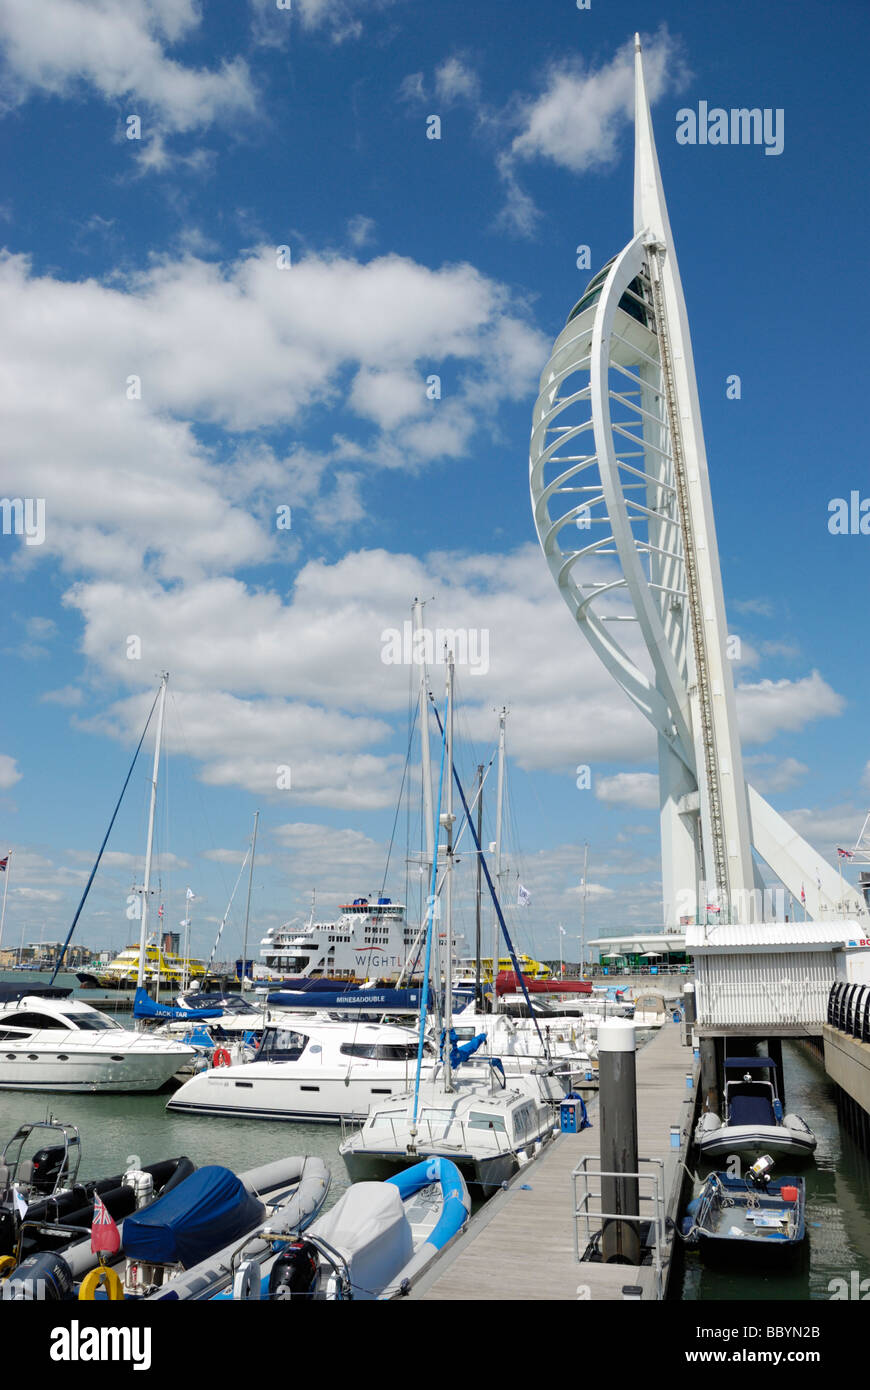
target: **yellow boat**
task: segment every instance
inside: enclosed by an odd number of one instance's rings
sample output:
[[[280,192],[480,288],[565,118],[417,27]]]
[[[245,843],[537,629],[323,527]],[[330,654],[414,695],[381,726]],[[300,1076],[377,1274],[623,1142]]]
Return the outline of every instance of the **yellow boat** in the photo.
[[[517,958],[523,975],[532,979],[550,979],[553,971],[546,964],[540,963],[525,954],[518,954]],[[492,958],[481,958],[481,978],[488,983],[492,983]],[[499,973],[513,972],[514,968],[513,963],[510,957],[499,958],[498,967]]]
[[[205,968],[201,961],[189,958],[185,959],[168,950],[162,949],[156,945],[146,945],[145,950],[145,964],[144,981],[146,985],[157,983],[158,979],[163,984],[182,987],[191,981],[205,976]],[[138,979],[139,963],[139,948],[138,944],[125,949],[95,977],[102,988],[135,988]]]

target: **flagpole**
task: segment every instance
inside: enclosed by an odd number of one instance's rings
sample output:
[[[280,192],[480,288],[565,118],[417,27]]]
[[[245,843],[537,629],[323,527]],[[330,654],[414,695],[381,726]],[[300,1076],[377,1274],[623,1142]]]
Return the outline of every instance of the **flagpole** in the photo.
[[[0,911],[0,948],[2,948],[2,943],[6,909],[9,877],[11,865],[12,851],[9,851],[6,858],[6,864],[4,872],[4,890],[2,908]]]

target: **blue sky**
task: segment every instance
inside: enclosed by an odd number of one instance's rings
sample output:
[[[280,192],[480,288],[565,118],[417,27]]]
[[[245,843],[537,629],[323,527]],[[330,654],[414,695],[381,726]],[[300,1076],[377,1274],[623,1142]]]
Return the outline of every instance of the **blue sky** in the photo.
[[[162,668],[170,670],[168,806],[162,786],[158,866],[170,924],[182,917],[185,887],[197,892],[194,947],[208,952],[259,806],[262,826],[254,902],[255,930],[307,912],[312,888],[323,910],[381,885],[407,738],[408,669],[381,661],[383,630],[402,625],[418,592],[431,625],[488,630],[489,671],[459,670],[465,773],[491,756],[499,704],[510,706],[511,877],[530,888],[533,905],[516,916],[521,946],[552,956],[560,922],[577,933],[584,840],[590,843],[589,933],[658,921],[659,867],[653,748],[647,731],[574,630],[537,547],[528,500],[527,444],[537,381],[555,337],[591,273],[576,268],[576,246],[589,244],[593,271],[631,237],[632,156],[627,44],[642,31],[659,154],[691,321],[731,631],[742,636],[744,660],[736,670],[748,775],[825,855],[856,838],[870,790],[863,702],[868,676],[861,623],[870,537],[829,535],[828,500],[870,490],[865,454],[863,239],[867,208],[863,66],[870,26],[863,4],[678,5],[438,4],[249,0],[44,0],[0,0],[2,163],[2,496],[45,499],[45,543],[1,536],[3,689],[0,752],[0,854],[13,848],[6,943],[63,935],[114,803]],[[79,932],[93,945],[123,945],[126,895],[142,870],[147,762],[141,762]],[[784,109],[785,149],[677,145],[676,111],[699,104]],[[405,816],[401,815],[386,889],[404,892]],[[729,373],[741,376],[741,400],[724,396]],[[278,506],[292,507],[292,529],[275,529]],[[292,767],[291,790],[276,789],[277,766]],[[577,790],[577,765],[591,766],[592,788]],[[128,636],[142,637],[142,659],[126,658]],[[441,377],[441,399],[425,397],[430,375]],[[441,118],[441,139],[426,139],[429,116]]]

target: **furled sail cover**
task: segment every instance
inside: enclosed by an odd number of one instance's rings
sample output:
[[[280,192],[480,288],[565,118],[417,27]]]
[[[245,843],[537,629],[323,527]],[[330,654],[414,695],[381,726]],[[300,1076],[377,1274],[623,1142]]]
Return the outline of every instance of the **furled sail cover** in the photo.
[[[214,1165],[200,1168],[172,1191],[124,1221],[123,1246],[126,1257],[156,1264],[179,1264],[188,1269],[231,1242],[242,1237],[265,1219],[265,1209],[260,1201],[247,1191],[240,1179],[227,1168]]]

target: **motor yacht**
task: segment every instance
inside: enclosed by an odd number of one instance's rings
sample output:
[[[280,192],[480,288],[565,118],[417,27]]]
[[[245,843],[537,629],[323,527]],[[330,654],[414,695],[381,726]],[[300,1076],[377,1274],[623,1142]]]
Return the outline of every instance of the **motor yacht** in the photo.
[[[146,1092],[159,1090],[193,1055],[192,1049],[179,1041],[122,1028],[115,1020],[82,1001],[71,998],[71,989],[46,986],[0,984],[0,1089],[45,1090],[71,1092]]]
[[[168,1110],[221,1115],[245,1115],[254,1118],[337,1122],[343,1119],[364,1119],[371,1105],[408,1088],[416,1071],[418,1045],[416,1037],[401,1027],[350,1020],[334,1020],[320,1014],[267,1024],[255,1060],[237,1065],[214,1067],[190,1079],[169,1099]],[[433,1050],[428,1042],[424,1046],[423,1076],[430,1075],[434,1063]]]

